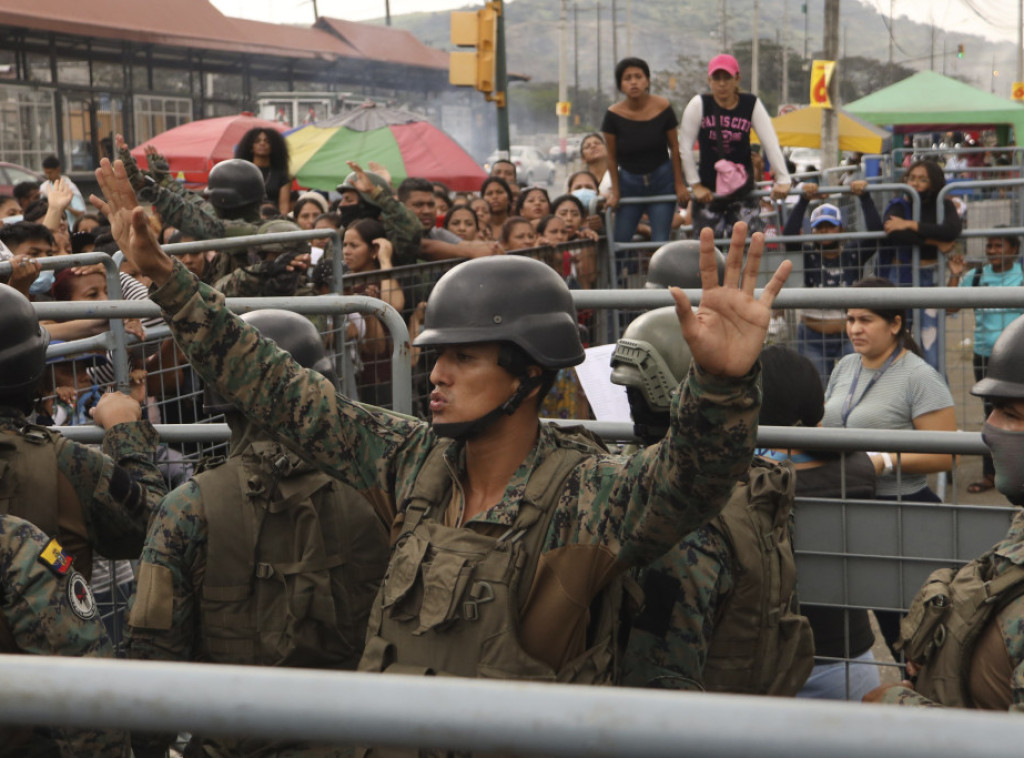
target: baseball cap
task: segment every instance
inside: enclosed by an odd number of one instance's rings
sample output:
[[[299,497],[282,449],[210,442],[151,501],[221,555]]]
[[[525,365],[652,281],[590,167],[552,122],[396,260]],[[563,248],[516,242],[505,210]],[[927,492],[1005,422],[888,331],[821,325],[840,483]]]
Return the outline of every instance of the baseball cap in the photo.
[[[716,70],[724,70],[734,77],[739,75],[740,71],[739,65],[735,57],[727,54],[721,54],[716,56],[709,62],[708,69],[708,75],[711,76]]]
[[[810,224],[813,229],[822,223],[829,223],[838,226],[842,226],[842,215],[840,209],[834,205],[829,203],[825,203],[815,208],[810,217]]]

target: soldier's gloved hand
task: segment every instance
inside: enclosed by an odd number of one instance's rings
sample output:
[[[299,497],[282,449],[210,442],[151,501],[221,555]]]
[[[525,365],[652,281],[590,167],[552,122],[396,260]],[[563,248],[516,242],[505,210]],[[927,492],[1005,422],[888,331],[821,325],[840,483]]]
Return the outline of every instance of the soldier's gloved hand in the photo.
[[[121,134],[116,134],[115,137],[117,156],[123,163],[128,180],[133,188],[138,192],[146,186],[146,180],[145,176],[138,166],[126,142]]]
[[[152,145],[147,145],[145,149],[149,169],[149,173],[158,184],[163,185],[173,180],[170,171],[169,163],[165,157]]]
[[[261,267],[262,291],[265,296],[282,296],[294,294],[300,282],[305,276],[305,266],[297,267],[292,264],[303,254],[299,252],[284,253],[269,261],[264,262]]]

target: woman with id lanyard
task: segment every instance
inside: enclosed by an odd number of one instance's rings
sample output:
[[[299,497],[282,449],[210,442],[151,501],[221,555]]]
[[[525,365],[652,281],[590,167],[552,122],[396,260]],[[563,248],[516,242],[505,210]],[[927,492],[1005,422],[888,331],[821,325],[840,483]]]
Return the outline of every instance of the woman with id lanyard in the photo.
[[[907,327],[904,309],[849,308],[846,312],[846,331],[855,351],[836,363],[825,392],[825,413],[821,424],[826,427],[890,430],[917,429],[935,431],[956,431],[956,418],[952,395],[942,376],[924,361]],[[884,451],[868,453],[878,475],[876,499],[939,503],[941,499],[927,486],[927,474],[950,471],[953,461],[952,455],[927,453],[897,453]],[[876,612],[883,635],[890,646],[899,637],[899,614],[895,612]],[[853,284],[857,288],[895,287],[889,280],[870,276]]]

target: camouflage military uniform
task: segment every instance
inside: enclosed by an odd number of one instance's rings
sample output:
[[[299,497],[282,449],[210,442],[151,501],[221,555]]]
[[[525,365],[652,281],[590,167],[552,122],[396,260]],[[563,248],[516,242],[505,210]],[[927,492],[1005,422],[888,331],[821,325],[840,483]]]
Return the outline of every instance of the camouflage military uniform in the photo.
[[[56,446],[57,474],[67,478],[81,505],[89,544],[105,557],[115,559],[133,559],[138,557],[144,543],[149,517],[166,491],[166,485],[152,458],[158,443],[157,433],[148,420],[115,425],[105,433],[101,451],[61,437]],[[28,423],[20,412],[0,405],[0,435],[16,433]],[[17,495],[12,501],[16,513]],[[17,493],[24,497],[31,493]]]
[[[644,572],[645,606],[634,621],[624,659],[621,684],[625,686],[702,690],[702,676],[719,611],[734,585],[731,568],[733,561],[732,550],[726,538],[712,522],[686,536],[681,543],[649,566]],[[671,605],[671,614],[652,613],[652,605],[661,607]]]
[[[160,628],[143,627],[130,625],[128,635],[128,657],[142,660],[207,661],[269,665],[255,647],[245,660],[225,659],[221,652],[211,652],[204,638],[205,621],[200,606],[207,566],[210,509],[229,507],[228,503],[205,501],[199,484],[193,479],[169,493],[163,500],[154,516],[141,559],[143,566],[141,574],[161,578],[162,584],[150,591],[170,593],[165,603],[171,615],[158,621]],[[351,748],[302,744],[286,744],[260,739],[194,739],[210,749],[213,755],[249,756],[284,755],[306,758],[340,758],[351,754]],[[362,530],[351,538],[364,544],[376,543],[379,557],[375,581],[369,589],[351,586],[348,598],[354,607],[361,596],[372,600],[372,592],[384,572],[387,549],[382,527],[375,521],[377,531]],[[254,444],[269,439],[249,422],[232,418],[231,458],[251,453]],[[136,751],[146,755],[162,753],[171,736],[133,736]],[[285,455],[290,459],[288,478],[293,475],[300,477],[313,469],[276,443],[272,443],[276,451],[270,456]],[[203,473],[205,477],[226,475],[237,485],[238,470],[234,468],[216,469]],[[354,505],[346,492],[339,490],[337,496],[347,506]],[[370,608],[365,602],[361,608],[363,627]],[[137,594],[131,605],[146,604]],[[140,619],[133,615],[129,623],[139,623]],[[242,489],[238,488],[238,498],[244,498]],[[321,663],[327,656],[326,651],[320,658]]]
[[[1024,595],[1014,600],[998,613],[995,620],[1008,658],[1011,671],[1006,690],[1009,697],[1009,710],[1024,713]],[[995,577],[1001,575],[1012,565],[1024,565],[1024,512],[1018,511],[1007,534],[994,548],[993,564]],[[941,705],[906,687],[889,687],[879,702],[902,705],[931,706]],[[972,667],[986,663],[976,657],[971,662]]]
[[[670,431],[663,441],[632,456],[593,455],[572,471],[557,502],[520,630],[523,647],[556,666],[582,651],[589,603],[618,572],[650,562],[720,510],[737,478],[745,471],[751,458],[759,408],[758,369],[740,380],[718,380],[695,368],[675,398]],[[341,396],[315,372],[304,370],[224,308],[221,295],[197,282],[178,261],[169,280],[151,295],[164,309],[176,340],[199,373],[248,415],[276,435],[290,441],[322,467],[366,496],[397,535],[404,520],[403,505],[411,494],[415,478],[438,439],[429,424],[367,410]],[[503,534],[514,522],[530,474],[556,446],[555,432],[542,425],[535,446],[511,478],[501,501],[469,521],[465,527],[491,535]],[[446,525],[458,525],[461,513],[459,478],[465,467],[463,444],[454,444],[446,455],[457,493],[443,518]],[[566,567],[588,579],[573,587],[562,587],[559,582]],[[531,602],[544,594],[547,600],[560,591],[560,600],[553,603]]]
[[[1,643],[9,632],[2,652],[12,652],[10,645],[27,654],[84,657],[113,657],[113,651],[88,585],[56,542],[30,523],[14,516],[0,515],[0,627],[6,627],[0,634]],[[0,756],[51,755],[56,743],[65,756],[130,756],[127,734],[122,732],[64,728],[38,729],[0,727]],[[53,692],[59,692],[59,682],[46,685]]]
[[[416,264],[420,256],[420,246],[423,233],[422,225],[414,213],[381,187],[374,184],[373,190],[365,194],[380,208],[380,221],[384,225],[387,238],[393,245],[394,265],[398,266]]]

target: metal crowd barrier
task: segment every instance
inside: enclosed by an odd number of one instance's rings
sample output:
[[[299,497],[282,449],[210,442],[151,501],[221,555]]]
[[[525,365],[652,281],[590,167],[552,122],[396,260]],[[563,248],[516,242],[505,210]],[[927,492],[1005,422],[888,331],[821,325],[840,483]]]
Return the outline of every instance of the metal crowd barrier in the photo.
[[[260,667],[55,658],[3,655],[4,687],[0,689],[0,723],[100,727],[147,731],[187,730],[200,734],[352,744],[526,755],[674,758],[680,755],[713,758],[790,758],[810,751],[835,758],[956,758],[974,754],[1014,755],[1024,739],[1024,722],[1016,715],[957,709],[904,708],[776,698],[437,677],[416,677]],[[61,697],[40,697],[40,682],[59,682]]]

